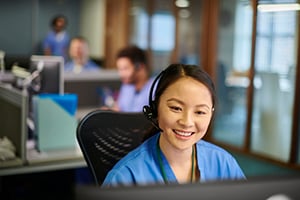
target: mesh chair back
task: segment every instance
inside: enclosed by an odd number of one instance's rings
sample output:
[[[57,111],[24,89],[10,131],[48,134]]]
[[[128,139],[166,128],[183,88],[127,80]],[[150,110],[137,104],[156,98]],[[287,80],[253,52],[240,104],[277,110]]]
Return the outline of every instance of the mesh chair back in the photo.
[[[77,127],[77,139],[85,160],[95,179],[96,185],[101,185],[108,171],[113,167],[115,163],[136,147],[141,144],[145,135],[152,126],[151,122],[146,119],[142,113],[131,113],[107,111],[99,110],[95,110],[85,116],[79,123]]]

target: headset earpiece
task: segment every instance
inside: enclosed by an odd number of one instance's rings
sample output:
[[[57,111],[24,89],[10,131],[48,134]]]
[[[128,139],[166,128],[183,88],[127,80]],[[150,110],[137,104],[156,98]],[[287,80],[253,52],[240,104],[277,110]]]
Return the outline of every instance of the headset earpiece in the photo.
[[[158,124],[155,119],[156,117],[154,114],[154,113],[151,107],[147,106],[144,106],[143,108],[143,112],[146,117],[149,121],[151,121],[154,126],[155,127],[160,131],[162,132],[162,129],[159,128]]]
[[[143,112],[147,119],[149,120],[153,119],[153,113],[151,107],[147,106],[144,106],[143,108]]]
[[[154,101],[153,100],[150,104],[150,106],[145,106],[143,107],[143,111],[144,115],[148,118],[146,119],[155,119],[157,117],[157,113],[156,108]]]

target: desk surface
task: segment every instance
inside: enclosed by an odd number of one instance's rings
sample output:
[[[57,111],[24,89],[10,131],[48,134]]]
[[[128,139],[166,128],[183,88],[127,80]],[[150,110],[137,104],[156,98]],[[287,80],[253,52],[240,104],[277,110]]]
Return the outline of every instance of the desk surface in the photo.
[[[27,162],[22,165],[8,167],[4,168],[0,168],[0,176],[13,175],[19,174],[32,173],[48,171],[65,169],[69,169],[87,166],[82,154],[79,148],[72,149],[56,150],[45,152],[38,152],[33,149],[27,149]]]

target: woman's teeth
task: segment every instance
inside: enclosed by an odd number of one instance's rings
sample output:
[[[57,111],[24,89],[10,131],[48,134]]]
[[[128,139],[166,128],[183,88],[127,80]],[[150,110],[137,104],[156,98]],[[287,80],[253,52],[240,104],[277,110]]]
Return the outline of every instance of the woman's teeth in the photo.
[[[181,136],[185,136],[186,137],[191,136],[193,132],[186,132],[174,130],[175,133]]]

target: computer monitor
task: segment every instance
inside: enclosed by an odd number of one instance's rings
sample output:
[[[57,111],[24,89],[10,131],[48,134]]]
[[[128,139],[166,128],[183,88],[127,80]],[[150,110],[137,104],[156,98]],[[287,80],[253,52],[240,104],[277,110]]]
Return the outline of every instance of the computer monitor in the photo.
[[[25,69],[29,69],[30,63],[30,56],[26,55],[18,55],[6,54],[4,58],[5,70],[9,71],[10,70],[11,70],[14,65],[16,65]]]
[[[12,142],[16,149],[16,159],[4,161],[5,162],[0,162],[0,169],[2,166],[21,165],[25,161],[26,157],[26,152],[27,130],[27,126],[28,104],[28,95],[13,87],[9,84],[0,84],[0,128],[0,137],[2,138],[6,137]]]
[[[233,200],[231,199],[246,200],[260,199],[263,200],[289,200],[300,199],[300,192],[299,188],[300,182],[300,177],[262,177],[258,178],[254,178],[247,180],[231,180],[201,183],[185,184],[163,185],[120,187],[110,188],[88,187],[78,187],[75,195],[77,200],[90,199],[88,200],[104,199],[115,200],[124,199],[137,200],[141,199],[146,200],[164,200],[168,199],[175,200],[183,200],[181,199],[190,200],[206,199],[213,200]]]
[[[63,94],[64,92],[64,80],[63,76],[64,68],[64,61],[63,57],[59,56],[50,56],[32,55],[30,59],[30,70],[32,73],[35,71],[39,72],[40,74],[38,78],[39,80],[39,88],[40,86],[38,93],[50,93]]]

